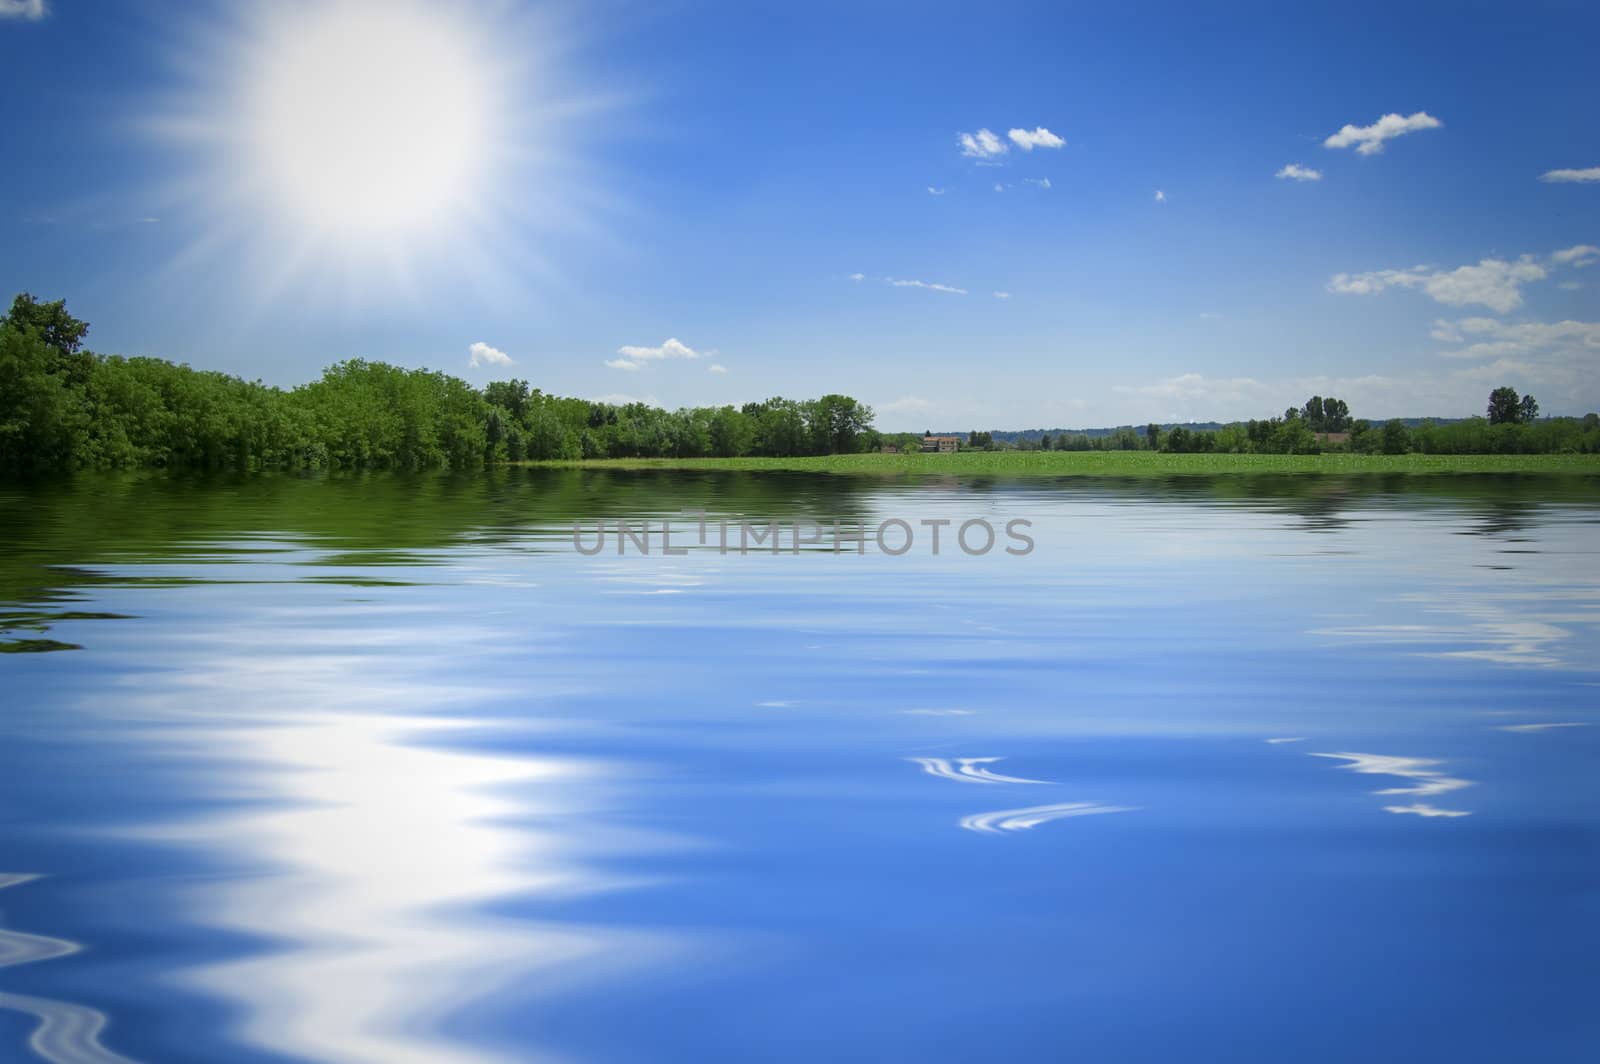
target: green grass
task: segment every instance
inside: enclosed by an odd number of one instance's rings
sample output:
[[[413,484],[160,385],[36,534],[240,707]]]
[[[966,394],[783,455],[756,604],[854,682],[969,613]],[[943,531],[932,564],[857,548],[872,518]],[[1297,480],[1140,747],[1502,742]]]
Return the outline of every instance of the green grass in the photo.
[[[888,475],[1114,476],[1118,477],[1245,474],[1446,474],[1523,473],[1600,474],[1600,455],[1369,455],[1347,454],[1301,455],[1170,454],[1151,452],[974,452],[904,455],[875,453],[803,458],[662,459],[617,459],[570,462],[523,463],[530,465],[630,470],[653,469],[764,472],[769,471]]]

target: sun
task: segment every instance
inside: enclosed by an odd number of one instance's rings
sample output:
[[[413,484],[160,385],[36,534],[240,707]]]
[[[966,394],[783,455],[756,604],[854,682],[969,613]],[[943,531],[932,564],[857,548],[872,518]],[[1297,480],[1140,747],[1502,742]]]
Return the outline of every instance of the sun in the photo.
[[[181,240],[165,287],[188,298],[237,298],[249,314],[292,304],[347,312],[420,313],[424,305],[525,305],[566,282],[552,249],[569,249],[571,232],[605,238],[602,214],[613,210],[608,173],[589,151],[619,104],[614,79],[600,92],[580,68],[589,25],[565,8],[492,0],[274,0],[194,5],[175,35],[170,82],[141,105],[137,125],[161,152],[148,201]]]
[[[499,108],[490,58],[458,23],[432,9],[404,2],[376,3],[346,0],[301,10],[297,17],[267,24],[240,75],[241,92],[237,126],[244,166],[268,203],[291,222],[344,237],[371,234],[393,237],[448,223],[478,196],[492,152]]]

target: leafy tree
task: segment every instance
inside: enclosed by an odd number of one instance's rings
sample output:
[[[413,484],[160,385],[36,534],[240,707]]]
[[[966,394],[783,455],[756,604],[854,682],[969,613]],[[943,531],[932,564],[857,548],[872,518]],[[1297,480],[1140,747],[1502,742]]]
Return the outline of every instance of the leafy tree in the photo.
[[[88,323],[74,318],[66,312],[65,299],[43,304],[26,291],[16,296],[5,322],[18,330],[34,332],[42,341],[65,357],[77,354],[89,327]]]
[[[1382,452],[1387,455],[1395,455],[1407,453],[1410,448],[1410,435],[1403,421],[1395,418],[1386,422],[1382,430]]]
[[[1489,397],[1487,411],[1489,425],[1510,424],[1520,421],[1521,401],[1515,389],[1508,386],[1494,388]]]
[[[1521,423],[1532,423],[1537,419],[1539,404],[1532,394],[1526,394],[1521,397],[1518,407],[1518,416],[1517,420]]]
[[[1151,423],[1146,426],[1145,437],[1148,447],[1152,450],[1157,450],[1161,449],[1161,429],[1159,425],[1155,423]]]

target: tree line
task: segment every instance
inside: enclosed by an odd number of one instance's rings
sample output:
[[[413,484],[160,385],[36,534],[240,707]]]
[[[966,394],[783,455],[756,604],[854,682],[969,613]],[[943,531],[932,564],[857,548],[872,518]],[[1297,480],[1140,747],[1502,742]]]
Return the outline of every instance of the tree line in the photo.
[[[997,444],[989,433],[969,433],[970,445],[979,449],[1061,450],[1066,451],[1154,450],[1170,453],[1250,453],[1273,454],[1355,453],[1376,454],[1523,454],[1600,452],[1600,416],[1593,412],[1581,417],[1539,418],[1539,402],[1531,395],[1519,395],[1513,387],[1498,387],[1490,394],[1485,416],[1444,423],[1426,419],[1414,427],[1397,418],[1380,423],[1352,417],[1347,401],[1314,395],[1301,407],[1287,409],[1281,417],[1230,423],[1214,430],[1150,424],[1141,429],[1126,425],[1102,436],[1065,432],[1010,444]]]
[[[448,374],[355,359],[330,366],[317,381],[287,390],[157,359],[96,355],[82,348],[89,326],[69,314],[63,301],[41,302],[24,292],[0,323],[0,473],[146,466],[207,469],[426,468],[470,469],[510,461],[609,458],[788,457],[920,448],[920,435],[878,433],[871,408],[844,394],[669,411],[641,403],[614,404],[546,394],[521,380],[493,382],[481,389]],[[1154,424],[1097,435],[1066,433],[1008,444],[975,430],[964,440],[967,448],[1297,454],[1346,451],[1375,454],[1600,453],[1600,417],[1540,418],[1538,400],[1501,386],[1489,396],[1485,417],[1449,423],[1373,422],[1353,417],[1345,400],[1317,396],[1277,417],[1228,424],[1214,430]]]
[[[468,469],[506,461],[638,457],[806,456],[878,449],[871,407],[837,393],[810,400],[775,398],[758,403],[668,411],[641,403],[614,404],[548,395],[520,380],[494,382],[480,390],[453,375],[355,359],[332,365],[313,383],[287,390],[157,359],[96,355],[82,348],[89,326],[69,314],[63,301],[41,302],[24,292],[0,324],[0,470],[9,473],[148,466],[209,469],[422,468]]]

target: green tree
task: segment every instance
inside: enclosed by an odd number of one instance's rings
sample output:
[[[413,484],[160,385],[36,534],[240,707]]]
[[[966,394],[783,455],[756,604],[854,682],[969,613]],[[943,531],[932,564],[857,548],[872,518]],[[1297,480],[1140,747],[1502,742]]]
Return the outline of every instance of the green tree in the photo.
[[[43,342],[64,356],[71,356],[78,353],[83,339],[89,328],[88,323],[72,317],[66,310],[65,299],[43,304],[26,291],[16,296],[6,320],[14,328],[35,333]]]
[[[1521,400],[1516,390],[1508,386],[1502,386],[1494,389],[1490,394],[1487,407],[1487,413],[1489,424],[1493,425],[1517,423],[1520,419],[1521,407]]]
[[[1410,435],[1403,421],[1396,419],[1391,419],[1384,424],[1382,431],[1382,452],[1387,455],[1395,455],[1407,453],[1410,448]]]

